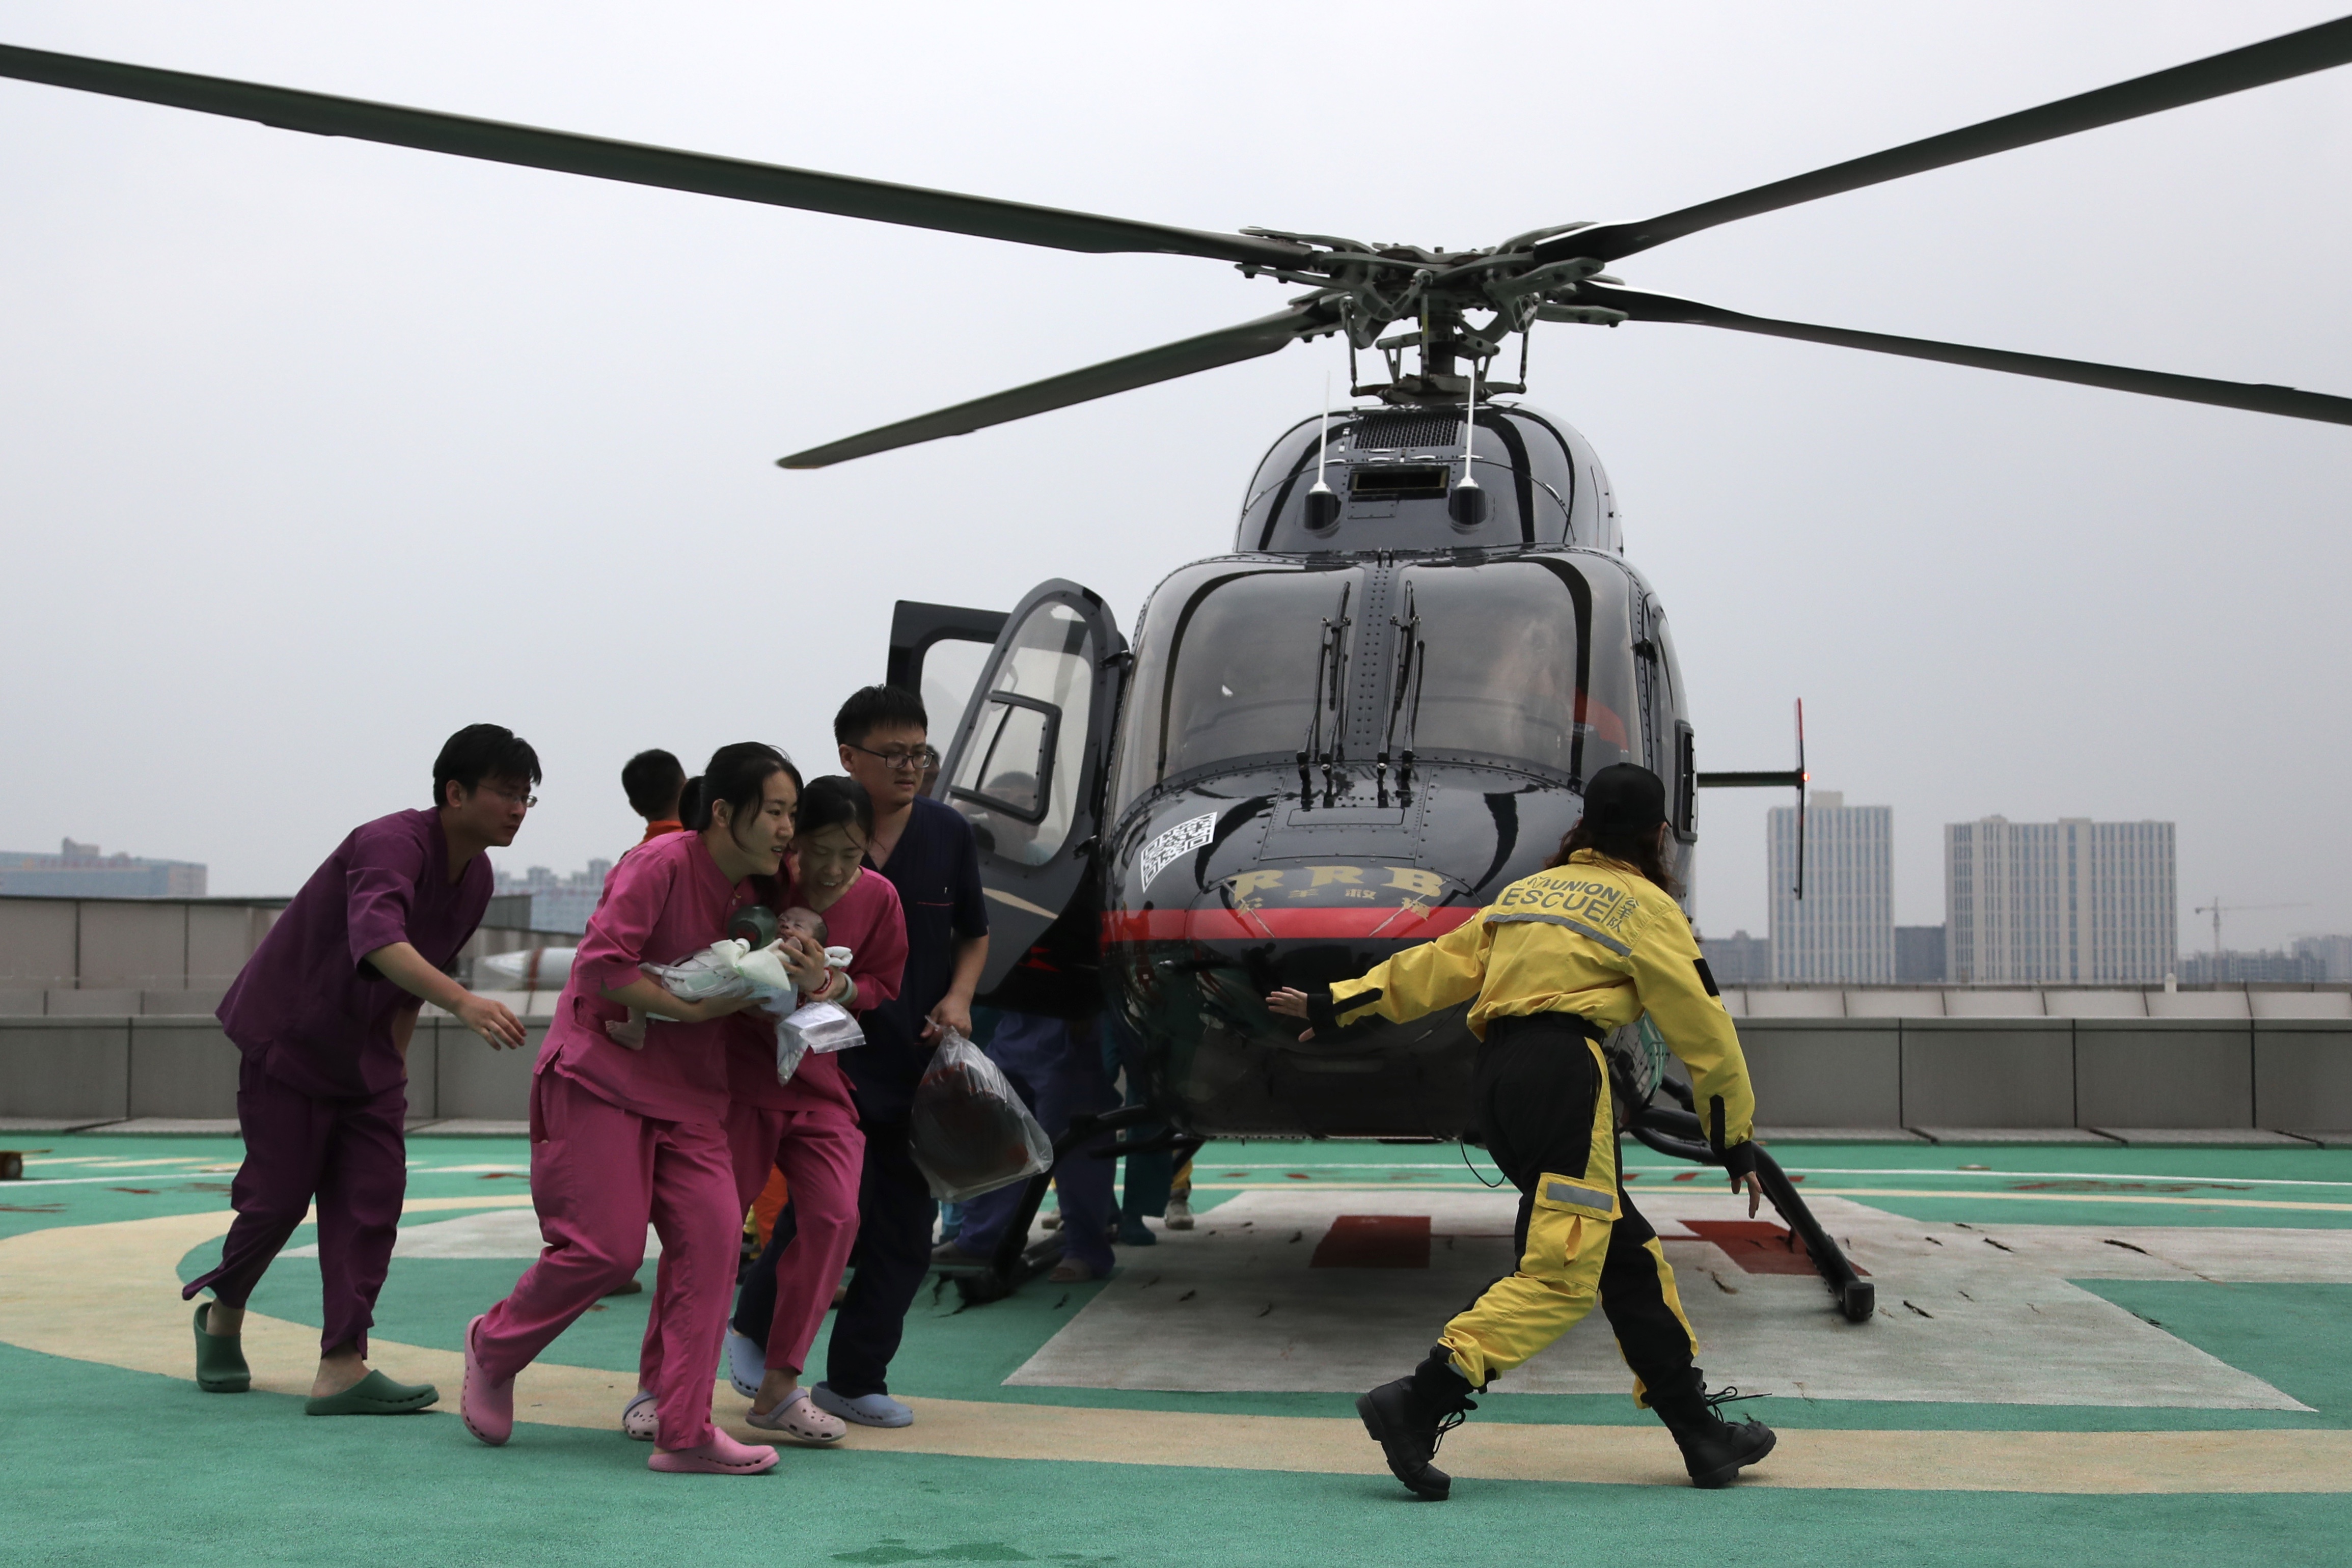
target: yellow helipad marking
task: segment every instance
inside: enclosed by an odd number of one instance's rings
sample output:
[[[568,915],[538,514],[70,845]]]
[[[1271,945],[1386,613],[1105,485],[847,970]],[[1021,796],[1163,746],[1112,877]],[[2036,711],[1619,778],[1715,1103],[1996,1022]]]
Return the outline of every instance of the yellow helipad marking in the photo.
[[[1791,1431],[1744,1484],[1809,1489],[2108,1493],[2352,1492],[2352,1432],[2326,1430],[2096,1432]],[[184,1379],[189,1375],[191,1308],[180,1300],[175,1262],[191,1249],[226,1231],[232,1216],[217,1212],[36,1230],[0,1239],[0,1341],[44,1354]],[[916,1425],[895,1432],[852,1427],[848,1448],[993,1458],[1140,1463],[1202,1468],[1381,1476],[1379,1456],[1353,1420],[915,1399]],[[1660,1427],[1489,1424],[1470,1425],[1447,1439],[1445,1466],[1462,1478],[1612,1484],[1681,1484],[1679,1460]],[[632,1380],[625,1373],[541,1363],[518,1379],[517,1409],[522,1422],[613,1429]],[[245,1345],[258,1390],[303,1396],[317,1355],[315,1329],[255,1313],[246,1318]],[[453,1404],[463,1372],[458,1354],[375,1340],[371,1351],[396,1377],[432,1380]],[[525,1206],[526,1193],[409,1200],[409,1212]],[[720,1386],[715,1409],[730,1431],[749,1441],[764,1436],[742,1423],[745,1402]]]
[[[2295,1211],[2352,1213],[2352,1202],[2161,1195],[2024,1193],[1971,1189],[1911,1189],[1854,1187],[1823,1185],[1804,1189],[1811,1196],[2103,1204],[2161,1205]],[[1477,1190],[1465,1182],[1396,1181],[1379,1183],[1308,1180],[1217,1183],[1195,1181],[1193,1190],[1224,1192],[1310,1189],[1319,1191]],[[1635,1190],[1636,1200],[1663,1189],[1654,1186]]]

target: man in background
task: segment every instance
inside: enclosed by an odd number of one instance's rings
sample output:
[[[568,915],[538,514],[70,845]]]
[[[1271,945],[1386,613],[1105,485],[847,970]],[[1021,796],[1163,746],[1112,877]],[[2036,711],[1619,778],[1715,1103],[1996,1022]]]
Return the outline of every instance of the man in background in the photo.
[[[205,1392],[245,1392],[251,1385],[239,1338],[247,1297],[314,1203],[323,1298],[321,1354],[307,1414],[395,1414],[422,1409],[438,1399],[431,1385],[402,1385],[366,1365],[366,1333],[387,1271],[404,1191],[405,1054],[423,1001],[444,1008],[497,1049],[522,1046],[525,1028],[502,1003],[465,990],[448,974],[487,909],[494,878],[484,851],[513,842],[541,773],[533,748],[502,727],[475,724],[449,737],[433,766],[434,810],[398,811],[354,829],[288,904],[231,987],[216,1015],[242,1054],[236,1104],[246,1156],[232,1186],[233,1222],[218,1266],[184,1286],[184,1301],[209,1287],[215,1299],[195,1310],[197,1382]]]
[[[687,779],[680,760],[665,749],[654,748],[638,753],[625,765],[620,780],[633,810],[645,819],[647,824],[640,842],[683,830],[679,800]]]

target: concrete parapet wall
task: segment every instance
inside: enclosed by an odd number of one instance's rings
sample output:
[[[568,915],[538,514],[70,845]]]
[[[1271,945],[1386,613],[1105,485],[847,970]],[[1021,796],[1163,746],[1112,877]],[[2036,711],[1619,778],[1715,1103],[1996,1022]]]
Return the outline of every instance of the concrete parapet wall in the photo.
[[[210,1011],[281,913],[283,899],[66,898],[0,895],[0,1017],[16,1013]],[[461,976],[479,956],[536,946],[572,946],[577,935],[483,925],[460,955]],[[201,1008],[160,1009],[118,998],[182,992],[212,998]],[[109,996],[117,1000],[91,1003],[72,998]]]
[[[2352,1129],[2352,1019],[2068,1017],[1835,1019],[1749,1018],[1738,1025],[1766,1125],[1880,1126]]]
[[[1896,1016],[1832,1018],[1747,1017],[1738,1025],[1766,1126],[1883,1128],[1901,1126],[2352,1129],[2352,1019]],[[156,1015],[95,1017],[0,1015],[0,1115],[217,1117],[233,1116],[239,1055],[210,1017]],[[549,1022],[542,1009],[527,1009],[528,1046],[497,1052],[455,1020],[430,1009],[419,1021],[410,1051],[410,1119],[527,1119],[531,1070]]]
[[[122,1119],[131,1117],[234,1118],[240,1054],[210,1016],[33,1017],[0,1015],[0,1116]],[[528,1118],[530,1074],[547,1023],[533,1020],[525,1048],[497,1052],[452,1019],[420,1018],[409,1051],[409,1117],[412,1122],[456,1118],[516,1122]]]

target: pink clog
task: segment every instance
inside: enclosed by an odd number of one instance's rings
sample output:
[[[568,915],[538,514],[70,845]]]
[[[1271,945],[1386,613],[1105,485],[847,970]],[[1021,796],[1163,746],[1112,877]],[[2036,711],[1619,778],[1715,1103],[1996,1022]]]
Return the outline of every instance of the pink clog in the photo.
[[[510,1437],[513,1422],[513,1379],[493,1382],[481,1368],[476,1347],[476,1335],[487,1314],[472,1319],[467,1331],[460,1411],[465,1426],[479,1441],[489,1446],[503,1446]]]
[[[773,1447],[745,1445],[714,1427],[710,1441],[695,1448],[673,1451],[657,1448],[648,1458],[648,1469],[671,1473],[755,1475],[770,1470],[778,1463],[778,1453]]]

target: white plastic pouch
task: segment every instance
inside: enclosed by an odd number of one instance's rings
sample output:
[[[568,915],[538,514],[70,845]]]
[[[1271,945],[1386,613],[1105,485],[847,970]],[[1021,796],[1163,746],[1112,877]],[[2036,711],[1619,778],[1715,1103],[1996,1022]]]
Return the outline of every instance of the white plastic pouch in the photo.
[[[1054,1145],[999,1068],[968,1038],[955,1030],[947,1030],[916,1089],[910,1116],[910,1151],[935,1199],[961,1202],[1052,1168]]]
[[[779,1020],[776,1031],[777,1072],[779,1083],[789,1082],[806,1055],[830,1053],[865,1044],[865,1035],[854,1016],[835,1003],[824,1001],[808,1003]]]

